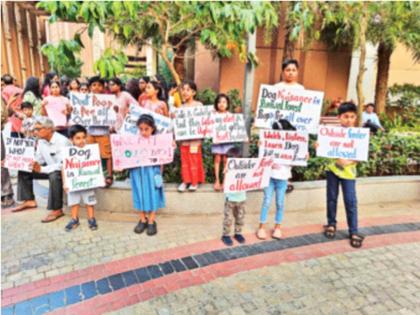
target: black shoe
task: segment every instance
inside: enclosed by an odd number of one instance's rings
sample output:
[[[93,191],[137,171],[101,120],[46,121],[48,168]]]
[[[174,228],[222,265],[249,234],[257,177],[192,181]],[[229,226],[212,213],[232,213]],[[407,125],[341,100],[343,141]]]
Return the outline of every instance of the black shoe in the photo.
[[[93,231],[93,230],[97,230],[98,228],[98,226],[95,218],[90,218],[92,219],[88,219],[88,223],[89,229]]]
[[[146,222],[139,221],[139,222],[136,226],[134,230],[135,233],[140,234],[145,231],[148,226],[147,220]]]
[[[156,234],[157,234],[157,226],[156,221],[150,224],[150,222],[147,227],[147,234],[148,236],[152,236]]]
[[[230,236],[222,236],[221,240],[222,240],[223,243],[227,246],[232,246],[233,244],[233,242]]]
[[[241,244],[245,243],[245,239],[242,234],[236,234],[235,233],[234,238],[237,242]]]
[[[69,223],[65,226],[65,230],[68,232],[78,227],[79,225],[79,220],[77,217],[76,219],[72,218]]]

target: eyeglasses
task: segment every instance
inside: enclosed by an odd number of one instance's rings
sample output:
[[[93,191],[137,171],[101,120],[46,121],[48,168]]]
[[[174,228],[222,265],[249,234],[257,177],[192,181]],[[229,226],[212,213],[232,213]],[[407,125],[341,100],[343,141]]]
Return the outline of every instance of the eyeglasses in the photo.
[[[38,132],[42,129],[44,129],[44,127],[37,127],[39,128],[34,128],[34,131]]]

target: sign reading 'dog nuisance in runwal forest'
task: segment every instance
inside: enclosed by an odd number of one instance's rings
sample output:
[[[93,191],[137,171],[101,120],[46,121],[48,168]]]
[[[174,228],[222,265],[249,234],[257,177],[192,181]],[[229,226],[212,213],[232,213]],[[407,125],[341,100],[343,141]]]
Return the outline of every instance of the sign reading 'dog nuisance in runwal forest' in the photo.
[[[286,165],[307,166],[307,161],[306,157],[308,152],[308,134],[304,132],[276,130],[260,130],[260,135],[259,139],[260,143],[259,152],[259,157],[269,156],[273,158],[277,163]]]
[[[264,158],[229,158],[227,161],[227,172],[224,181],[224,193],[230,193],[243,191],[258,190],[267,187],[269,183],[273,161],[269,156]]]
[[[351,160],[364,161],[368,161],[369,139],[370,132],[368,128],[346,128],[334,126],[328,126],[323,125],[319,126],[318,139],[317,156],[331,158],[339,158]]]
[[[174,155],[173,140],[173,133],[166,133],[148,137],[150,138],[144,138],[139,135],[123,134],[125,135],[117,134],[111,134],[111,141],[114,169],[119,170],[143,166],[160,165],[171,163],[173,160]]]
[[[32,166],[34,161],[35,155],[35,141],[30,139],[5,137],[5,149],[6,153],[5,162],[5,167],[9,169],[18,170],[29,172],[32,172]]]
[[[283,87],[278,87],[271,85],[261,85],[258,100],[256,115],[255,126],[262,128],[272,128],[272,123],[281,119],[287,119],[299,131],[305,131],[312,134],[316,134],[318,129],[323,100],[324,93],[320,91],[316,91],[295,89],[286,89]]]
[[[63,162],[64,182],[69,191],[78,191],[96,188],[105,186],[104,178],[98,144],[93,144],[89,145],[85,145],[83,148],[73,146],[67,148],[66,154]]]
[[[85,126],[113,126],[116,121],[116,113],[114,108],[117,104],[115,95],[101,94],[70,93],[70,102],[72,107],[72,111],[70,120],[70,124],[79,124]]]
[[[244,142],[248,141],[248,136],[246,131],[245,122],[243,114],[221,113],[217,113],[213,115],[214,122],[213,129],[212,140],[214,144],[221,143]]]
[[[120,133],[129,133],[135,135],[139,133],[137,125],[136,125],[138,120],[141,115],[146,114],[151,115],[154,119],[157,129],[157,133],[162,133],[170,131],[172,126],[172,120],[168,117],[159,114],[147,109],[143,108],[136,104],[131,104],[129,110],[129,112],[125,118]]]
[[[213,106],[209,105],[205,106],[184,107],[176,109],[174,122],[175,136],[175,140],[184,140],[208,138],[212,137],[212,132],[214,121],[213,114],[215,111]]]

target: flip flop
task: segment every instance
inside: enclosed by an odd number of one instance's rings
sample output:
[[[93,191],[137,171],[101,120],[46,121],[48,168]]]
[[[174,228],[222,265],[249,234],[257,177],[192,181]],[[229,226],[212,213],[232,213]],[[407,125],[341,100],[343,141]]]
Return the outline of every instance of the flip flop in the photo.
[[[108,187],[112,186],[113,182],[113,177],[111,176],[107,176],[105,179],[105,184],[106,182],[105,188],[110,188]]]
[[[62,213],[58,215],[49,214],[45,219],[41,220],[42,223],[47,223],[52,222],[58,219],[63,216],[64,216],[64,213]]]
[[[37,208],[37,204],[36,206],[23,206],[21,205],[16,207],[12,209],[11,208],[11,212],[19,212],[31,209],[33,209]]]

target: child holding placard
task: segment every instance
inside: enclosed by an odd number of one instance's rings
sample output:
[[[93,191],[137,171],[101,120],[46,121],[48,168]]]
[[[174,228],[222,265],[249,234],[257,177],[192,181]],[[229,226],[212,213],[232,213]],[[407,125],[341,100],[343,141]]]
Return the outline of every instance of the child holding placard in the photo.
[[[220,144],[212,144],[212,153],[214,156],[214,167],[215,177],[214,190],[217,191],[223,190],[220,181],[220,165],[223,161],[223,165],[226,165],[227,157],[227,153],[230,149],[234,147],[234,145],[230,143],[224,143]],[[229,97],[225,94],[221,93],[216,97],[214,105],[216,111],[221,114],[229,112],[230,105],[230,101]]]
[[[147,235],[151,236],[157,234],[157,224],[155,220],[156,212],[159,208],[165,208],[165,198],[163,188],[163,181],[161,173],[161,169],[159,165],[152,166],[144,166],[130,169],[130,178],[133,194],[133,200],[134,208],[140,212],[140,220],[134,230],[134,232],[139,234],[143,232],[147,229]],[[140,132],[141,137],[148,138],[156,133],[156,127],[154,119],[151,115],[144,114],[140,116],[137,122],[137,126]]]
[[[146,91],[147,99],[143,102],[143,107],[154,112],[164,116],[169,116],[169,113],[168,108],[165,102],[161,99],[162,97],[162,88],[158,82],[156,81],[151,81],[147,83],[145,91]]]
[[[337,200],[339,189],[341,183],[345,206],[347,222],[349,230],[350,243],[352,247],[358,248],[362,246],[364,237],[358,233],[358,214],[356,192],[356,166],[357,162],[345,159],[337,159],[332,161],[328,168],[327,173],[327,220],[328,224],[324,227],[324,233],[326,237],[331,239],[335,237],[336,229]],[[357,107],[354,103],[347,102],[341,104],[338,110],[338,116],[341,126],[347,128],[356,126],[357,118]]]
[[[34,138],[34,134],[35,120],[33,116],[33,106],[31,103],[27,102],[23,102],[21,106],[22,112],[24,116],[24,118],[22,124],[22,128],[21,133],[24,134],[25,138]]]
[[[181,168],[182,182],[178,188],[178,192],[183,192],[187,189],[192,192],[196,191],[199,183],[204,183],[205,179],[202,157],[202,146],[200,140],[192,140],[188,141],[182,141],[180,146],[181,160]],[[184,100],[182,107],[204,106],[201,102],[196,101],[194,98],[197,92],[197,88],[195,83],[191,81],[186,81],[181,84],[182,92],[182,96]]]
[[[65,228],[68,232],[78,227],[80,225],[78,215],[81,201],[83,201],[86,206],[88,215],[88,225],[91,230],[97,230],[98,226],[96,220],[94,216],[94,206],[96,203],[95,189],[90,189],[78,191],[68,192],[68,187],[64,186],[64,190],[68,193],[67,203],[71,208],[71,216],[72,218]],[[83,148],[87,142],[87,132],[86,128],[80,125],[74,125],[69,128],[69,138],[75,147]],[[65,172],[63,171],[62,179],[66,178],[65,177]]]
[[[225,193],[225,205],[224,212],[223,231],[223,235],[221,239],[224,244],[228,246],[232,246],[233,244],[232,238],[230,237],[230,233],[232,222],[232,214],[235,221],[235,228],[233,237],[237,242],[241,244],[245,243],[245,239],[241,233],[244,222],[245,211],[246,195],[245,190],[240,192],[232,193]],[[236,158],[240,158],[240,149],[233,147],[227,151],[226,156]],[[224,174],[227,172],[227,166],[225,162]]]
[[[272,234],[272,238],[281,240],[282,234],[280,226],[283,219],[284,209],[284,201],[288,183],[288,179],[291,178],[291,166],[278,163],[274,159],[269,185],[264,190],[264,196],[263,203],[260,215],[260,224],[257,233],[257,238],[264,240],[268,237],[267,236],[264,226],[266,224],[268,213],[273,195],[275,194],[276,203],[275,226]],[[272,128],[275,130],[297,130],[294,126],[290,124],[287,120],[282,119],[273,123]]]

